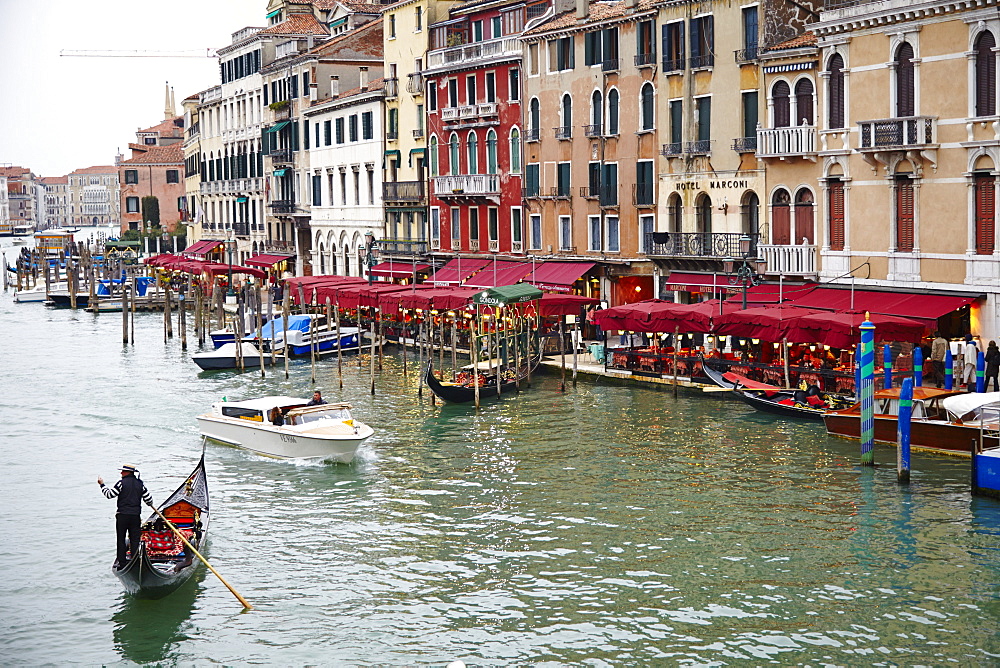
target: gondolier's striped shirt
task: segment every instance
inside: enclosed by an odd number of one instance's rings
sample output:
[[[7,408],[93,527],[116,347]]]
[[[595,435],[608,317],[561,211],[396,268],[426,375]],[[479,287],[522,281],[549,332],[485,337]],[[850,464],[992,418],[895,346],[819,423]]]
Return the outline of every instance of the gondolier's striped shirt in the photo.
[[[139,502],[140,491],[141,489],[141,500],[148,505],[152,505],[153,501],[151,496],[141,479],[131,475],[120,479],[113,487],[102,486],[103,493],[109,499],[122,495],[118,503],[118,512],[126,514],[141,514],[141,506]]]

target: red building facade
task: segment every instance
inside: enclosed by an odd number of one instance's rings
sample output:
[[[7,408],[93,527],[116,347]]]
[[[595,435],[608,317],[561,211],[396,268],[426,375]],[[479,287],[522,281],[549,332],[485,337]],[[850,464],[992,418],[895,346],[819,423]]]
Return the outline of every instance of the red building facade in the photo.
[[[524,218],[522,205],[521,46],[518,38],[524,27],[524,5],[508,2],[486,3],[478,2],[453,7],[448,20],[431,25],[431,46],[424,71],[427,94],[427,165],[429,169],[429,224],[431,253],[442,259],[459,256],[491,255],[524,258]]]

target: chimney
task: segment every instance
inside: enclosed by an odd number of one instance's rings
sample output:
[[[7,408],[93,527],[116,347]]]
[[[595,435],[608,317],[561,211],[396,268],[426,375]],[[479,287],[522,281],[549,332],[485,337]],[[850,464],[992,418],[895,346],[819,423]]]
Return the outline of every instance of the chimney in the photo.
[[[369,68],[367,66],[359,67],[359,86],[362,90],[366,89],[369,80],[368,75]]]
[[[339,97],[340,93],[339,80],[339,75],[330,75],[330,94],[332,98]]]
[[[576,17],[579,19],[584,19],[588,17],[589,13],[590,4],[589,0],[576,0]]]

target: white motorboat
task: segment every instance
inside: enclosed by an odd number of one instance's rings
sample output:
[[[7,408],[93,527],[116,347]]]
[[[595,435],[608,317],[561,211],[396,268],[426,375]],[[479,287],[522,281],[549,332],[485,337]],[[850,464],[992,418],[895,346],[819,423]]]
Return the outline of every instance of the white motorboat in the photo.
[[[40,303],[48,300],[48,296],[46,287],[42,282],[31,289],[26,290],[14,291],[14,303]],[[63,291],[67,290],[67,284],[64,282],[54,283],[50,288],[51,291],[61,290]]]
[[[369,425],[353,420],[350,404],[339,403],[308,406],[308,399],[280,396],[268,396],[244,401],[213,403],[211,412],[196,417],[202,435],[211,440],[243,448],[262,455],[283,459],[312,459],[350,463],[361,443],[375,433]],[[275,408],[281,413],[281,420],[271,420]]]
[[[210,351],[193,354],[192,359],[203,370],[235,369],[239,367],[237,355],[237,344],[233,342],[225,344],[218,348]],[[241,352],[244,368],[259,368],[261,355],[258,349],[254,344],[244,341],[241,345]]]

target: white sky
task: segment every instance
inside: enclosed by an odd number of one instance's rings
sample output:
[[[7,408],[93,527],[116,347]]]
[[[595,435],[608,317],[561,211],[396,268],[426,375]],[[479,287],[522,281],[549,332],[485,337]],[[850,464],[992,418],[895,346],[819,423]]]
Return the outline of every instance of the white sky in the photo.
[[[231,33],[249,25],[264,26],[267,0],[174,0],[166,2],[111,0],[0,0],[0,163],[28,167],[40,176],[62,176],[78,168],[113,163],[118,151],[127,152],[127,143],[135,141],[135,131],[163,121],[165,81],[175,89],[176,111],[180,113],[182,99],[220,82],[216,58],[123,58],[59,57],[60,50],[132,50],[189,51],[223,47],[231,42]]]

